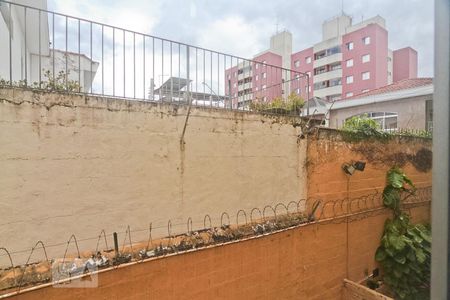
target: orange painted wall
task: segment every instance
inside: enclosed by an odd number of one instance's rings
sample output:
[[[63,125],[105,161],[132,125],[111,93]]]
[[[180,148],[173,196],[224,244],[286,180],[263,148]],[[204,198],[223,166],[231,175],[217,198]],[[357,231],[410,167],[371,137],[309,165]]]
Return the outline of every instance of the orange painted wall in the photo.
[[[376,141],[346,142],[339,131],[331,129],[319,129],[308,137],[307,162],[307,189],[309,198],[331,200],[357,197],[373,193],[375,189],[381,193],[386,183],[386,172],[397,163],[409,177],[410,177],[417,187],[424,187],[431,186],[431,166],[427,171],[421,170],[422,166],[417,167],[417,160],[424,160],[415,157],[419,151],[424,149],[431,151],[432,143],[430,139],[407,137],[397,137],[385,142]],[[353,161],[363,161],[367,163],[364,172],[356,171],[352,176],[346,175],[342,169],[342,165]]]
[[[353,220],[338,222],[306,225],[278,233],[241,242],[224,245],[120,267],[116,270],[100,272],[98,288],[74,289],[46,287],[11,298],[21,300],[37,299],[60,300],[85,299],[244,299],[314,299],[319,300],[334,299],[343,299],[343,278],[349,278],[356,281],[362,279],[367,271],[371,272],[375,266],[373,261],[374,253],[379,241],[384,221],[390,214],[386,209],[379,214]],[[411,209],[413,216],[428,213],[430,208],[427,205]]]

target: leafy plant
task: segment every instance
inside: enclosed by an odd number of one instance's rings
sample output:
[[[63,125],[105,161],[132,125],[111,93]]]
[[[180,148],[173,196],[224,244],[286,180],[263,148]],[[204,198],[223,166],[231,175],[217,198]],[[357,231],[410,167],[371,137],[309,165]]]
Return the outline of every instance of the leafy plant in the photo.
[[[40,82],[34,82],[30,84],[25,80],[14,81],[12,82],[4,79],[0,79],[0,86],[6,86],[23,87],[21,88],[27,87],[35,89],[41,89],[49,91],[58,91],[77,92],[81,92],[81,86],[77,81],[68,79],[70,72],[66,74],[63,70],[54,75],[48,70],[43,70],[43,75],[45,79]]]
[[[382,131],[379,124],[374,120],[368,117],[367,114],[360,116],[354,116],[346,120],[344,124],[342,129],[346,134],[345,136],[349,139],[356,140],[360,140],[373,137],[378,138],[388,138],[389,134]]]
[[[414,194],[415,188],[412,182],[401,169],[395,167],[387,172],[387,184],[383,192],[383,202],[385,206],[393,210],[394,216],[393,220],[388,219],[385,224],[381,244],[376,251],[375,258],[381,265],[384,271],[384,281],[391,289],[397,299],[416,300],[429,299],[430,275],[431,253],[431,233],[430,228],[420,224],[415,225],[410,223],[410,216],[401,210],[401,196],[406,193],[408,196]]]
[[[285,101],[280,97],[276,97],[270,102],[265,102],[259,99],[254,100],[250,104],[250,110],[261,112],[275,110],[281,110],[285,111],[289,113],[300,113],[301,108],[305,105],[303,98],[292,92]]]

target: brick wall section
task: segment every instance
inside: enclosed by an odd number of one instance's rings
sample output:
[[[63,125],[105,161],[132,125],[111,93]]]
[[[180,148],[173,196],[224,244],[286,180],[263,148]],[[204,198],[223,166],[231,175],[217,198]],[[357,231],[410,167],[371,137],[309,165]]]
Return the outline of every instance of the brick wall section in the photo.
[[[403,160],[404,164],[400,166],[418,187],[431,186],[431,168],[426,171],[417,169],[411,159],[421,149],[431,150],[432,144],[430,139],[407,137],[400,137],[384,142],[376,141],[346,142],[340,132],[336,130],[323,128],[318,130],[308,137],[307,164],[308,177],[307,181],[308,197],[313,198],[318,198],[326,200],[335,199],[353,198],[372,193],[375,189],[381,193],[386,183],[386,173],[389,169]],[[342,169],[343,164],[358,160],[366,162],[366,166],[363,172],[356,171],[352,176],[346,175]]]
[[[70,289],[47,287],[24,293],[10,299],[27,300],[43,299],[54,300],[91,299],[241,299],[294,299],[335,300],[344,298],[343,279],[348,278],[358,281],[364,278],[367,269],[370,273],[375,266],[373,259],[375,251],[378,245],[385,219],[391,215],[386,209],[382,213],[357,220],[329,223],[307,225],[270,235],[230,244],[120,267],[116,270],[100,272],[99,277],[99,287],[92,289]],[[429,206],[421,206],[411,209],[413,215],[429,214]]]

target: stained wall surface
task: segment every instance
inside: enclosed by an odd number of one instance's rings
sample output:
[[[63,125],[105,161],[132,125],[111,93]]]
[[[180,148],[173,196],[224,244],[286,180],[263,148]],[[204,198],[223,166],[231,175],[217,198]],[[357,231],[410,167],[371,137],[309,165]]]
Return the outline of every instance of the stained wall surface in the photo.
[[[154,234],[167,234],[167,223],[170,218],[175,231],[186,231],[186,220],[191,216],[195,228],[202,225],[205,214],[209,214],[216,225],[221,212],[228,212],[232,220],[239,209],[249,210],[256,207],[297,200],[306,196],[305,168],[306,142],[297,138],[300,129],[294,125],[298,120],[281,117],[269,117],[243,112],[196,108],[191,110],[185,132],[184,143],[180,143],[188,107],[173,105],[52,93],[44,93],[15,89],[0,89],[0,196],[1,202],[0,245],[14,251],[29,249],[40,239],[47,245],[62,244],[48,249],[50,256],[62,255],[71,234],[76,234],[81,249],[95,249],[96,238],[103,228],[108,234],[117,231],[121,241],[128,224],[133,231],[143,229],[133,234],[133,240],[147,239],[149,222],[153,222]]]
[[[389,169],[395,166],[400,167],[418,188],[431,186],[432,179],[431,175],[432,147],[431,139],[412,137],[396,137],[386,140],[370,140],[358,141],[355,136],[346,135],[336,130],[321,128],[308,137],[307,169],[308,175],[307,183],[308,187],[308,197],[326,200],[337,199],[353,198],[372,193],[377,191],[381,194],[386,184],[386,174]],[[342,166],[357,161],[361,161],[366,163],[364,171],[356,171],[351,177],[342,170]]]
[[[99,273],[97,288],[55,288],[50,285],[9,299],[23,300],[46,299],[50,300],[97,299],[234,299],[238,300],[259,299],[303,299],[328,300],[345,299],[344,278],[358,282],[376,266],[373,258],[381,236],[384,222],[392,214],[387,209],[377,214],[366,215],[362,218],[337,220],[333,222],[310,224],[281,232],[244,241],[138,263]],[[416,216],[429,214],[429,204],[410,209],[413,221],[420,221]]]

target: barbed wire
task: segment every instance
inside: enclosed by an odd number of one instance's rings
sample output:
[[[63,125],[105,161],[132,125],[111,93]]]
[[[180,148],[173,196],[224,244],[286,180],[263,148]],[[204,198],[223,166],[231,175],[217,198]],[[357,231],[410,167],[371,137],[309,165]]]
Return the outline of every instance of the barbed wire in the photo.
[[[248,236],[249,232],[253,235],[264,234],[306,224],[316,223],[320,224],[350,222],[385,213],[386,209],[383,205],[382,194],[377,191],[375,193],[363,195],[359,197],[330,200],[323,200],[310,198],[291,201],[286,205],[280,201],[275,206],[265,205],[262,211],[257,207],[251,208],[249,218],[245,210],[239,209],[236,214],[236,223],[231,225],[229,212],[221,212],[220,217],[220,227],[213,227],[211,215],[206,214],[203,219],[203,227],[198,230],[194,230],[192,217],[188,217],[187,222],[183,223],[172,224],[170,219],[167,223],[167,236],[161,236],[160,241],[166,243],[168,248],[160,253],[166,254],[179,251],[175,242],[175,237],[193,237],[198,239],[199,234],[207,232],[207,237],[202,244],[221,243]],[[46,249],[66,244],[62,264],[66,261],[69,247],[71,242],[75,244],[77,257],[81,257],[79,241],[97,240],[95,253],[111,251],[107,241],[113,234],[107,234],[103,228],[99,235],[94,238],[86,238],[78,240],[73,233],[66,243],[59,243],[46,246],[40,239],[32,248],[24,265],[14,264],[13,255],[28,252],[23,250],[13,252],[4,247],[0,248],[5,253],[0,256],[8,256],[10,265],[13,271],[14,285],[20,290],[24,284],[23,280],[27,266],[30,264],[33,253],[39,246],[43,249],[46,263],[50,263]],[[132,233],[148,231],[148,238],[146,242],[137,241],[145,244],[145,253],[155,247],[152,232],[155,228],[164,228],[164,226],[155,226],[150,222],[148,228],[132,230],[128,224],[125,232],[118,232],[125,235],[119,255],[129,255],[129,262],[134,251],[132,237]],[[425,204],[431,202],[431,187],[423,187],[416,190],[414,194],[408,196],[406,192],[402,197],[402,205],[407,208]],[[224,230],[238,230],[226,238],[220,238],[217,228]],[[178,234],[173,233],[172,226],[186,226],[186,230]],[[21,272],[21,280],[17,281],[15,269],[19,266],[25,266]],[[106,248],[102,250],[98,247],[102,238]],[[241,230],[249,225],[248,230]],[[184,241],[184,250],[187,245]],[[260,214],[256,218],[255,214]],[[147,258],[143,255],[142,259]]]

